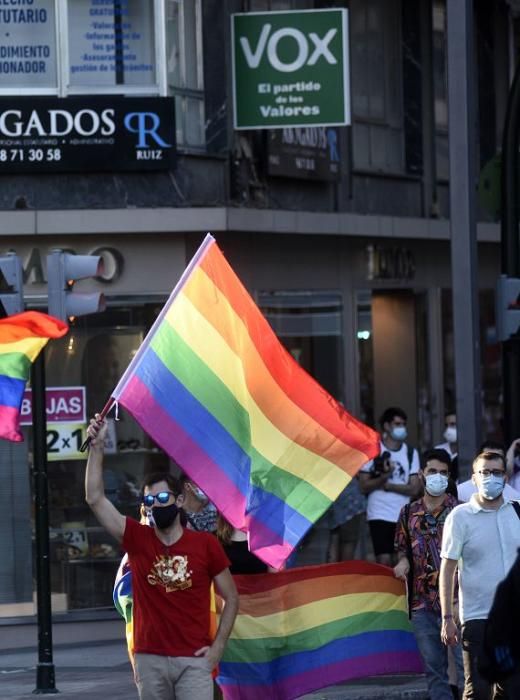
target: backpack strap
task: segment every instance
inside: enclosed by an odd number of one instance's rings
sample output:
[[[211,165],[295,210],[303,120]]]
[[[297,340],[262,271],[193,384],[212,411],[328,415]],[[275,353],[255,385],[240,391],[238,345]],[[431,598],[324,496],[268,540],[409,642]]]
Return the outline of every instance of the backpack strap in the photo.
[[[413,460],[414,453],[414,449],[412,445],[407,445],[407,456],[409,464],[409,473],[411,472]]]
[[[511,502],[514,509],[519,519],[520,519],[520,502],[517,500],[512,500]]]

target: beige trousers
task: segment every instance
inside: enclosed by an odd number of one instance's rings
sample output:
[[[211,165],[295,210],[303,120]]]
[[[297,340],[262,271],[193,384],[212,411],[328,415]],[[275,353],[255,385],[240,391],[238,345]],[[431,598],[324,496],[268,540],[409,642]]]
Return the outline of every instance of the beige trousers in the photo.
[[[137,653],[135,657],[135,676],[140,700],[203,700],[213,700],[213,686],[211,669],[204,657],[172,657]]]

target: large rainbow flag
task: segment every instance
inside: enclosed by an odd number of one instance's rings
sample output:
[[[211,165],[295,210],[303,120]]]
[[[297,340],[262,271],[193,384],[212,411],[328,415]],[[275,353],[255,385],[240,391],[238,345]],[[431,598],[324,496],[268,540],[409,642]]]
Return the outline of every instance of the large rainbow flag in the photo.
[[[363,464],[379,452],[379,439],[375,432],[349,415],[287,352],[223,256],[211,235],[207,235],[112,395],[207,494],[224,516],[236,527],[249,531],[249,549],[273,567],[280,567],[312,524],[323,514]]]
[[[239,593],[239,612],[219,667],[218,681],[226,700],[290,700],[327,686],[374,675],[423,672],[423,665],[408,618],[405,584],[395,578],[391,569],[372,563],[356,561],[292,569],[276,573],[234,577]]]
[[[19,427],[20,412],[26,383],[29,378],[32,364],[42,349],[51,338],[58,338],[67,333],[68,326],[58,319],[36,311],[27,311],[0,319],[0,438],[16,442],[22,441],[23,437]]]

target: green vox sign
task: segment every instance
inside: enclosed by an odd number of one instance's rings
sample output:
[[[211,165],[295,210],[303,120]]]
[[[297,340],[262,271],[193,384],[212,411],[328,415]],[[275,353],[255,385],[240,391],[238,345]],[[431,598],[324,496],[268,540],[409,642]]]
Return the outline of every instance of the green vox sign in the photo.
[[[233,14],[231,19],[234,111],[234,129],[252,129],[344,125],[350,123],[350,108],[347,9],[325,9],[319,10],[249,13]]]

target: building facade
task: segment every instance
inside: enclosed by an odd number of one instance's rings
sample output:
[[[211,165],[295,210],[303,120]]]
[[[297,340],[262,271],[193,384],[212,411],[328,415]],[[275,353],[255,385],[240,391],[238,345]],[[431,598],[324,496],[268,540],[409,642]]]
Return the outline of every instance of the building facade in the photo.
[[[96,524],[83,499],[84,459],[73,446],[82,439],[85,418],[100,410],[206,232],[210,231],[292,355],[355,415],[374,426],[386,405],[399,404],[408,412],[412,441],[424,448],[440,440],[444,411],[455,403],[448,188],[448,138],[446,72],[446,8],[444,0],[352,0],[345,2],[310,0],[36,0],[0,10],[0,22],[9,32],[9,43],[0,48],[0,252],[14,250],[23,260],[26,307],[46,309],[46,255],[54,248],[104,256],[104,275],[77,288],[102,290],[108,299],[106,312],[77,319],[65,339],[49,344],[46,354],[46,383],[66,405],[72,388],[80,388],[82,410],[68,419],[57,411],[48,424],[52,594],[55,613],[109,608],[120,551]],[[233,131],[230,17],[233,13],[347,7],[349,31],[351,126]],[[475,34],[477,41],[479,223],[478,230],[484,436],[501,436],[500,352],[494,329],[494,288],[500,265],[496,169],[509,86],[516,60],[518,32],[514,8],[504,0],[475,0]],[[0,492],[0,619],[33,614],[31,471],[32,461],[30,418],[24,445],[0,444],[3,485]],[[108,496],[127,514],[137,514],[138,487],[145,470],[171,468],[168,460],[127,415],[111,422],[105,479]],[[131,138],[143,139],[141,162],[129,161]],[[149,114],[161,114],[161,128],[152,120]]]

